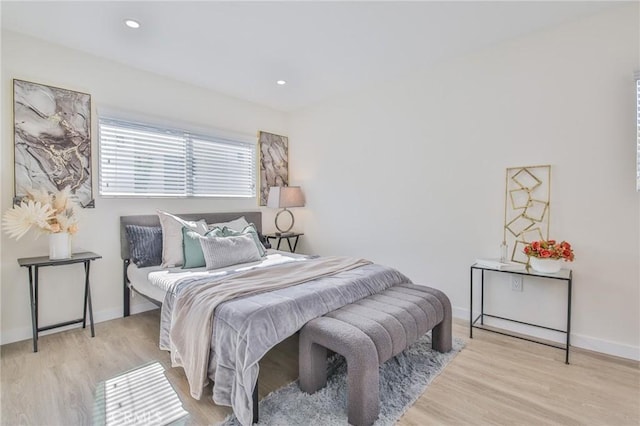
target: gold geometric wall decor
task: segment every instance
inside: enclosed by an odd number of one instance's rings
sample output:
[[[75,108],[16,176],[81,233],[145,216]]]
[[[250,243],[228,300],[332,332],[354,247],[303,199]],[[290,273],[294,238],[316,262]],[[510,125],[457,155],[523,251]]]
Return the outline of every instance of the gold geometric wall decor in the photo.
[[[550,165],[513,167],[506,169],[505,198],[505,204],[503,238],[503,242],[510,250],[510,261],[519,263],[527,264],[528,258],[523,252],[525,245],[536,240],[549,240],[550,199],[551,169]]]

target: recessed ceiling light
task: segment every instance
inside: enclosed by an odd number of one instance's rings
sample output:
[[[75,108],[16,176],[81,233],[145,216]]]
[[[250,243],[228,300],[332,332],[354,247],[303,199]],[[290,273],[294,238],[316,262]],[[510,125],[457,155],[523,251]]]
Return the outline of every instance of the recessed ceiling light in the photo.
[[[287,82],[284,80],[278,80],[275,82],[279,85],[285,85]]]
[[[136,29],[140,28],[140,24],[138,21],[131,19],[126,19],[124,22],[127,27],[131,28]]]

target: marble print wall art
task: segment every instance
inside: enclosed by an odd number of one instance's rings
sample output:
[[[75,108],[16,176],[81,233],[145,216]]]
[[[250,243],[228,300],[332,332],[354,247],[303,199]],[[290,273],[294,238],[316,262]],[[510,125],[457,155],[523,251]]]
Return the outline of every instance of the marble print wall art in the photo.
[[[260,131],[258,135],[260,159],[260,184],[258,197],[260,206],[266,206],[269,192],[269,187],[276,186],[288,186],[289,182],[288,169],[288,137],[282,136]]]
[[[43,189],[54,192],[69,186],[77,202],[84,207],[93,207],[91,164],[91,99],[89,94],[14,79],[14,132],[15,166],[15,194],[18,199],[26,195],[28,189]]]

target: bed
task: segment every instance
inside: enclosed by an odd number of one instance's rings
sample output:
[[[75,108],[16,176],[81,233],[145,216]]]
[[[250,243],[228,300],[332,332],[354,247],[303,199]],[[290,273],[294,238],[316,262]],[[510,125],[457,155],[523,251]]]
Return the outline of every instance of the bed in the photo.
[[[396,270],[359,259],[328,257],[319,258],[268,250],[260,260],[209,270],[198,268],[188,270],[155,266],[138,268],[133,264],[126,229],[128,225],[155,227],[161,225],[157,215],[121,216],[121,253],[124,264],[124,314],[128,316],[130,291],[136,291],[161,306],[160,348],[171,351],[172,365],[183,367],[189,381],[192,398],[200,399],[203,388],[209,380],[213,381],[213,399],[216,404],[231,406],[241,424],[246,425],[257,419],[257,392],[258,362],[271,348],[296,332],[309,320],[398,284],[411,282],[408,278]],[[261,234],[261,212],[231,212],[225,213],[177,214],[183,219],[192,220],[203,219],[208,224],[230,221],[243,215]],[[231,296],[220,297],[221,292],[228,292]]]
[[[133,270],[134,276],[128,277],[128,269],[131,264],[131,253],[126,231],[126,225],[153,226],[160,226],[160,220],[157,214],[151,215],[142,215],[120,216],[120,223],[121,258],[123,261],[123,289],[124,293],[123,306],[123,316],[130,316],[130,303],[132,290],[149,300],[158,306],[161,306],[165,292],[157,289],[147,281],[144,272]],[[248,222],[253,223],[260,233],[262,230],[262,213],[254,211],[247,211],[245,212],[203,213],[197,213],[177,214],[177,216],[189,220],[196,220],[203,219],[208,223],[214,223],[227,222],[240,217],[244,216]]]

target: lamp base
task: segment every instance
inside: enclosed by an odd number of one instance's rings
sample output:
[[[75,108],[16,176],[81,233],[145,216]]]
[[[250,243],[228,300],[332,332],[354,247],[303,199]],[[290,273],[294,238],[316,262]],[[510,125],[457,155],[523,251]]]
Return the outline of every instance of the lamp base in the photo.
[[[292,212],[286,208],[282,208],[284,209],[280,211],[276,214],[275,221],[275,225],[280,234],[280,236],[287,236],[281,234],[292,234],[292,232],[290,232],[293,227],[295,221]],[[291,218],[291,222],[289,227],[285,229],[283,229],[279,226],[278,221],[279,218],[281,214],[285,212],[289,214]],[[276,232],[276,235],[278,235],[278,232]]]

